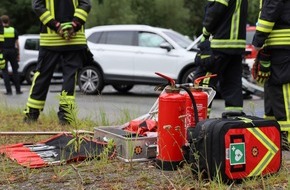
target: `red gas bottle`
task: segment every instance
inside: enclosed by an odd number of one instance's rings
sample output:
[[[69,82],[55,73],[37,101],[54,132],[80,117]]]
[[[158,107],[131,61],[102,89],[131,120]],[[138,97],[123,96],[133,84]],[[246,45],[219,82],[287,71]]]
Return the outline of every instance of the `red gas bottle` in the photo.
[[[196,106],[198,115],[198,121],[201,121],[207,119],[208,111],[208,106],[209,104],[212,100],[215,94],[215,92],[212,88],[199,86],[200,81],[206,78],[214,77],[217,75],[215,74],[211,75],[210,75],[197,78],[194,82],[194,86],[192,83],[188,88],[192,94],[194,98],[194,103],[193,101],[190,97],[188,93],[185,93],[186,97],[186,111],[185,124],[186,132],[188,127],[195,127],[196,123],[195,119],[195,115],[194,106]]]
[[[184,94],[181,94],[179,89],[168,87],[165,91],[165,93],[161,94],[159,98],[158,120],[157,139],[157,148],[158,146],[157,152],[156,163],[159,168],[163,170],[175,170],[180,163],[180,162],[184,160],[183,152],[182,147],[185,143],[185,125],[181,117],[185,115],[185,104],[186,98]]]
[[[185,113],[185,103],[186,99],[185,95],[180,93],[180,89],[176,87],[174,81],[168,77],[158,73],[155,73],[170,81],[171,85],[166,86],[165,91],[159,97],[158,110],[157,147],[156,166],[163,170],[175,170],[180,164],[184,159],[184,154],[182,148],[185,143],[185,125],[182,117],[184,117]]]
[[[198,87],[189,87],[189,89],[191,92],[195,100],[196,108],[197,106],[198,117],[198,121],[206,120],[207,116],[208,95],[207,93],[202,91],[202,89]],[[185,126],[186,130],[188,127],[195,127],[196,123],[195,118],[194,120],[195,115],[192,101],[188,93],[185,93],[186,99],[186,109]]]

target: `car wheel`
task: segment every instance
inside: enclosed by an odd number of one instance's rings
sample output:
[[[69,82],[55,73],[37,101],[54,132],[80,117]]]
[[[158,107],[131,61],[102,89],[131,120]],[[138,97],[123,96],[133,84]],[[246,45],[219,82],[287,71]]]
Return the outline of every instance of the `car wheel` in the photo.
[[[191,83],[195,82],[193,81],[195,73],[196,67],[192,67],[188,69],[184,74],[181,80],[181,83]]]
[[[100,94],[104,87],[104,83],[102,74],[97,67],[91,66],[86,66],[88,67],[84,67],[79,73],[78,78],[78,84],[80,89],[83,93],[91,95],[92,94]]]
[[[121,93],[126,93],[131,90],[134,86],[135,85],[131,85],[121,84],[119,85],[112,85],[114,89]]]
[[[34,65],[30,65],[32,66],[28,66],[30,67],[26,69],[25,78],[25,79],[27,83],[27,84],[31,85],[32,83],[36,68],[36,66]]]

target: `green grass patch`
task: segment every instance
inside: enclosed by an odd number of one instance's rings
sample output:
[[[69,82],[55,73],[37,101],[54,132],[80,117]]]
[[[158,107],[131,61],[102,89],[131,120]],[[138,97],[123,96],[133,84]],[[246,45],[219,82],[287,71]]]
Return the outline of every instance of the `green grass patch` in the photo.
[[[204,180],[192,175],[190,164],[185,163],[183,167],[175,171],[163,171],[156,168],[153,162],[134,162],[129,164],[117,159],[109,159],[105,151],[98,159],[88,160],[82,162],[57,166],[53,166],[37,169],[29,169],[19,165],[2,155],[0,157],[0,189],[36,189],[134,189],[193,189],[276,189],[287,189],[290,187],[289,180],[289,165],[284,161],[280,171],[276,174],[265,176],[259,176],[249,179],[244,179],[241,183],[223,184],[218,176],[212,180]],[[74,122],[73,126],[65,125],[66,126],[59,125],[56,112],[51,109],[47,114],[41,113],[39,120],[35,123],[29,124],[23,123],[23,114],[21,109],[11,108],[6,105],[0,105],[0,109],[1,131],[71,131],[77,129],[93,131],[95,127],[109,125],[113,125],[109,120],[104,110],[99,110],[99,116],[98,121],[93,121],[89,118],[81,119],[77,118],[77,110],[75,110],[73,118]],[[24,142],[29,142],[34,143],[48,138],[50,136],[36,135],[27,135],[23,136],[15,135],[0,135],[0,145]],[[131,115],[128,110],[124,110],[124,112],[120,118],[119,124],[129,121],[137,115]]]

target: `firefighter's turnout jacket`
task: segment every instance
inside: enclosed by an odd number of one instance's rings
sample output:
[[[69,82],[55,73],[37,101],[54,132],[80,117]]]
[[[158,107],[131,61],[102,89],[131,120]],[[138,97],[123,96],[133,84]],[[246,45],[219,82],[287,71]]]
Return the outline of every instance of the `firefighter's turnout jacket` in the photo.
[[[290,48],[290,1],[284,0],[260,0],[260,11],[256,28],[256,32],[254,36],[252,44],[256,47],[261,48],[263,47],[271,56],[271,74],[269,79],[265,86],[264,94],[265,106],[265,118],[277,119],[277,120],[281,126],[281,131],[287,131],[288,135],[288,141],[290,142],[290,89],[290,56],[289,52]]]
[[[245,37],[246,39],[246,33],[245,26],[246,28],[247,19],[246,15],[241,14],[247,13],[247,9],[248,5],[247,0],[221,0],[217,1],[209,0],[209,1],[206,7],[206,14],[203,21],[203,35],[206,36],[212,35],[211,46],[212,49],[229,54],[242,54],[245,50],[246,42]]]
[[[39,18],[41,22],[40,41],[40,46],[43,47],[55,50],[59,49],[64,50],[80,49],[81,48],[86,47],[86,40],[84,30],[84,24],[86,21],[91,7],[90,0],[69,0],[65,1],[55,0],[34,0],[32,7],[36,14]],[[82,24],[82,27],[70,41],[65,40],[60,36],[57,33],[54,29],[56,20],[61,23],[70,22],[75,19]]]

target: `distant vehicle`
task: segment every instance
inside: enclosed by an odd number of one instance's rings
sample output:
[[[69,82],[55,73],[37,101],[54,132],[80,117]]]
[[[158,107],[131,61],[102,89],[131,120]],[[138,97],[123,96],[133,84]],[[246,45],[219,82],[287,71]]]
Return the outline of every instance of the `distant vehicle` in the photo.
[[[254,26],[248,26],[246,29],[247,33],[246,34],[246,58],[245,56],[246,61],[251,62],[249,61],[253,61],[256,58],[257,52],[252,44],[253,39],[256,29],[256,27]]]
[[[190,39],[179,33],[170,29],[160,28],[143,25],[109,25],[107,26],[98,26],[86,30],[86,34],[89,48],[94,56],[94,63],[85,67],[79,72],[78,83],[81,90],[87,94],[96,94],[101,93],[105,85],[112,85],[118,91],[124,93],[132,89],[134,85],[138,84],[153,85],[161,84],[167,82],[155,74],[155,72],[160,72],[172,78],[179,83],[191,82],[191,78],[194,74],[195,66],[194,61],[196,54],[195,46],[199,40],[195,43]]]
[[[244,93],[245,96],[256,95],[262,97],[264,96],[264,88],[261,86],[257,85],[251,74],[251,70],[255,59],[257,55],[257,51],[252,44],[253,39],[256,29],[256,27],[254,26],[248,26],[246,29],[247,33],[246,34],[246,54],[245,59],[243,65],[243,74],[242,81]]]
[[[22,82],[26,81],[27,84],[31,84],[35,71],[37,63],[39,47],[39,35],[35,34],[27,34],[25,35],[21,35],[19,36],[20,56],[19,67],[18,71],[20,76],[20,81]],[[61,69],[57,65],[56,71],[53,76],[54,79],[61,79],[62,77]],[[13,75],[12,74],[12,69],[9,63],[8,68],[9,74]]]
[[[78,85],[82,92],[86,94],[97,94],[101,93],[105,85],[111,85],[119,92],[125,93],[132,89],[134,85],[140,84],[153,85],[164,84],[166,81],[154,73],[159,72],[171,77],[178,83],[187,83],[192,81],[196,67],[194,63],[195,56],[198,50],[197,45],[199,43],[201,36],[194,41],[179,33],[169,29],[153,27],[145,25],[109,25],[94,27],[86,30],[86,35],[89,47],[94,56],[94,62],[90,63],[85,63],[84,68],[79,71],[78,78]],[[20,52],[19,70],[21,81],[25,81],[31,85],[37,62],[39,46],[39,35],[33,34],[28,34],[19,36]],[[249,94],[256,94],[256,91],[263,91],[263,89],[255,84],[250,75],[250,71],[256,52],[251,44],[253,36],[255,31],[255,27],[247,27],[247,46],[246,50],[248,54],[246,57],[243,72],[243,82],[244,90]],[[58,64],[53,75],[53,79],[62,79],[62,71],[61,64]],[[10,73],[12,73],[11,67],[9,66]]]

